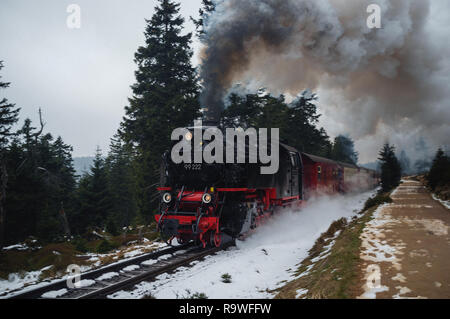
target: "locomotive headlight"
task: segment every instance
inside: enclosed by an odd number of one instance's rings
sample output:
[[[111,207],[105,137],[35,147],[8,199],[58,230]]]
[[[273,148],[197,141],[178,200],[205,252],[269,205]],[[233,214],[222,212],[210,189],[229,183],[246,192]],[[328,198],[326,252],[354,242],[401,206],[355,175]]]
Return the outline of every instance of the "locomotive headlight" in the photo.
[[[191,132],[187,132],[185,135],[185,139],[188,141],[191,141],[193,137],[192,133]]]
[[[212,199],[212,195],[208,193],[207,193],[203,195],[202,199],[203,203],[207,204],[211,203]]]
[[[172,195],[169,193],[165,193],[162,198],[163,202],[167,204],[169,204],[172,200]]]

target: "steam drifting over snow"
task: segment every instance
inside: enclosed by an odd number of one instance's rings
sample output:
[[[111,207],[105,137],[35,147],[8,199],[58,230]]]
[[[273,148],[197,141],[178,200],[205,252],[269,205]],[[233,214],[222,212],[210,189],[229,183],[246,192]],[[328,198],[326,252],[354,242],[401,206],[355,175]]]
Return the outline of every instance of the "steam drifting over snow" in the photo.
[[[159,276],[155,282],[150,283],[144,282],[136,286],[134,290],[129,292],[118,292],[108,297],[112,298],[141,298],[147,295],[151,295],[157,298],[174,298],[186,296],[187,292],[194,293],[204,293],[210,298],[270,298],[274,296],[267,291],[281,286],[284,281],[293,279],[293,274],[301,260],[307,256],[315,241],[322,233],[326,231],[332,222],[343,217],[350,218],[362,209],[364,203],[373,192],[368,192],[363,194],[347,196],[322,197],[312,202],[300,212],[285,211],[276,216],[243,242],[237,241],[237,247],[221,252],[214,256],[209,256],[203,261],[197,262],[190,268],[183,267],[173,274],[166,274]],[[228,284],[221,282],[221,276],[226,273],[230,274],[232,282]]]

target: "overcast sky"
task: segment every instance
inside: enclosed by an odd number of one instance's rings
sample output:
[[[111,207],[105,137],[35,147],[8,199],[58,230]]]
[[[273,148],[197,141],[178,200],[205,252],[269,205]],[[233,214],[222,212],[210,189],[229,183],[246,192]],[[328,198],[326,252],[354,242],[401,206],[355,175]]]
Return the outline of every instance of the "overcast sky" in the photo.
[[[92,156],[98,144],[106,153],[111,138],[117,130],[124,114],[124,106],[128,103],[127,98],[131,96],[130,86],[135,82],[134,73],[136,66],[133,60],[137,48],[144,43],[145,19],[150,19],[154,12],[156,0],[41,0],[37,1],[25,0],[0,0],[0,60],[4,60],[5,67],[2,71],[3,80],[11,83],[11,87],[0,92],[22,109],[20,126],[27,116],[37,124],[38,107],[42,108],[47,132],[51,132],[55,137],[59,135],[63,137],[64,141],[74,147],[74,156]],[[434,0],[429,21],[430,34],[442,47],[444,51],[449,51],[450,19],[450,0]],[[361,162],[375,161],[377,150],[385,140],[385,136],[380,135],[375,139],[358,140],[357,136],[351,136],[356,140]],[[193,32],[194,27],[188,16],[197,16],[201,0],[183,0],[181,6],[182,14],[185,18],[186,32]],[[337,134],[345,134],[348,128],[336,121],[335,114],[325,112],[321,123],[333,138]],[[69,29],[66,24],[68,14],[65,9],[74,2],[81,7],[81,29]],[[198,52],[199,42],[194,41],[194,50]],[[195,56],[194,64],[199,60]]]
[[[74,146],[74,156],[92,156],[98,144],[106,152],[110,140],[117,130],[124,114],[124,108],[131,93],[130,86],[135,82],[134,73],[136,66],[133,60],[137,47],[144,44],[145,19],[151,19],[157,0],[73,0],[69,1],[59,0],[0,0],[0,60],[4,61],[5,67],[2,71],[2,80],[11,82],[10,88],[0,93],[21,108],[21,125],[27,116],[37,123],[38,107],[42,108],[47,132],[51,132],[55,137],[61,135],[66,143]],[[197,16],[201,0],[190,0],[182,2],[181,13],[186,19],[186,32],[191,32],[195,29],[188,16]],[[69,15],[66,11],[68,4],[77,3],[81,8],[81,29],[69,29],[65,23]]]

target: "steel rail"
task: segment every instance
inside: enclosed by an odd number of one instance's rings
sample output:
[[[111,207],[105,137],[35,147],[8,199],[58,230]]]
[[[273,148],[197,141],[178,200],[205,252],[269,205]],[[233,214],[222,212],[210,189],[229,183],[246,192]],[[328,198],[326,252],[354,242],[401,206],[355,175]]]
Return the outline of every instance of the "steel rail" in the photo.
[[[162,265],[155,264],[133,276],[99,289],[94,289],[91,291],[74,298],[65,298],[68,299],[102,299],[107,298],[107,296],[119,291],[133,288],[137,284],[141,282],[154,280],[156,276],[173,271],[180,267],[188,265],[192,262],[203,258],[209,255],[212,255],[231,246],[234,243],[230,241],[220,247],[216,247],[208,249],[197,248],[186,254],[175,257],[172,262],[168,261],[168,264]]]
[[[190,248],[194,246],[193,243],[189,243],[183,245],[171,247],[164,249],[162,249],[129,259],[102,267],[97,269],[80,274],[80,280],[88,279],[93,280],[106,273],[119,271],[125,267],[132,265],[141,263],[149,260],[156,259],[164,255],[173,254],[178,251]],[[7,299],[36,299],[41,298],[42,295],[47,292],[59,290],[67,288],[67,279],[62,279],[44,286],[18,293],[6,298]]]

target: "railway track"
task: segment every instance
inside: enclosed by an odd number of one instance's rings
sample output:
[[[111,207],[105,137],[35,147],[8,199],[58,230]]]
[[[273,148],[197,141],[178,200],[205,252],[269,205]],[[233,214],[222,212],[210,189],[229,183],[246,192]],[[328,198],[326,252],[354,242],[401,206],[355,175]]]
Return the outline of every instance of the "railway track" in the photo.
[[[192,243],[160,250],[122,262],[103,267],[102,268],[81,274],[81,282],[87,282],[90,284],[80,288],[69,289],[67,286],[67,280],[65,279],[31,290],[11,296],[7,299],[44,299],[48,298],[67,299],[101,299],[119,291],[133,288],[135,285],[143,281],[149,281],[154,280],[156,276],[173,271],[182,266],[187,266],[193,261],[202,259],[204,257],[225,249],[233,245],[234,241],[230,239],[225,241],[219,249],[215,247],[207,249],[200,248]],[[57,292],[55,297],[50,295]]]

